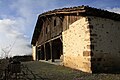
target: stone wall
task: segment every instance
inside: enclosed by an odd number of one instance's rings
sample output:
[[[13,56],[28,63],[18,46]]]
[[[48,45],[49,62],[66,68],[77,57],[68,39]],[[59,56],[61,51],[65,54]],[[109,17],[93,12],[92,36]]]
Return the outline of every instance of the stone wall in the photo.
[[[63,65],[69,67],[80,70],[87,72],[91,72],[91,65],[90,58],[91,60],[90,44],[90,34],[88,26],[89,26],[88,22],[88,18],[84,17],[81,17],[80,19],[76,21],[68,27],[70,28],[66,30],[67,31],[62,32],[63,42],[63,54],[64,56]]]
[[[87,72],[91,72],[109,71],[120,68],[120,32],[120,21],[116,21],[104,18],[89,16],[85,17],[82,17],[69,26],[69,29],[68,29],[62,33],[63,39],[63,52],[64,58],[63,63],[65,66],[80,70]]]
[[[109,70],[111,70],[115,69],[120,68],[120,63],[119,65],[120,61],[120,21],[116,21],[108,19],[96,17],[88,16],[89,23],[91,27],[90,26],[91,44],[91,50],[93,54],[91,61],[91,63],[92,67],[91,67],[93,71]]]

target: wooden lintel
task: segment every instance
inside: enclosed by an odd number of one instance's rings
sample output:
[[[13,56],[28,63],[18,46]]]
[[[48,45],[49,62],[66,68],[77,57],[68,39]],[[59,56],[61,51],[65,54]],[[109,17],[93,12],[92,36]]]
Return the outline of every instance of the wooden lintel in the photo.
[[[45,42],[46,43],[47,43],[56,39],[61,37],[63,35],[59,35],[59,36],[53,38]]]
[[[49,42],[62,37],[62,35],[58,35],[60,36],[57,36],[51,39],[46,41],[43,43],[37,46],[39,47]]]

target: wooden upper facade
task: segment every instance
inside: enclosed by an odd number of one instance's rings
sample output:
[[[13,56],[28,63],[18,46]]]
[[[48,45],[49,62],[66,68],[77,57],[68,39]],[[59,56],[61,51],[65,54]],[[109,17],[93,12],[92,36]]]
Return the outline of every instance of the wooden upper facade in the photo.
[[[76,7],[66,8],[58,9],[54,9],[56,10],[46,12],[39,15],[35,28],[32,39],[31,43],[32,45],[36,45],[37,42],[37,45],[41,45],[46,42],[53,38],[58,37],[56,36],[61,36],[62,32],[68,29],[70,24],[71,24],[80,18],[79,16],[94,16],[106,18],[118,21],[120,21],[120,15],[112,12],[110,12],[103,10],[94,8],[87,6],[80,6]]]

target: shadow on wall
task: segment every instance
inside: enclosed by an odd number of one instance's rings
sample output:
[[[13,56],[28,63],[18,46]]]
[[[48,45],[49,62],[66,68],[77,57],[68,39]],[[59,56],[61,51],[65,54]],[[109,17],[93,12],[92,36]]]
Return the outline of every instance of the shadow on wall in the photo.
[[[90,44],[91,54],[91,69],[93,73],[120,73],[120,56],[118,56],[120,53],[120,38],[115,36],[119,36],[120,32],[120,30],[118,30],[118,27],[120,28],[120,26],[117,25],[116,27],[117,22],[113,22],[113,20],[106,19],[100,18],[99,19],[94,17],[89,17],[88,19],[90,23],[90,25],[88,26],[90,30],[90,38],[91,46]],[[119,43],[116,43],[117,42]]]

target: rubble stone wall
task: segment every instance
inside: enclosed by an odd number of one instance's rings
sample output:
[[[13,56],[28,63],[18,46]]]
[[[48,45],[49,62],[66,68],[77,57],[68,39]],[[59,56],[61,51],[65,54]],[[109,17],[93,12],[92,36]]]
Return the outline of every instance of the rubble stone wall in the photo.
[[[92,48],[91,50],[93,54],[91,62],[93,67],[93,69],[100,70],[104,69],[108,70],[106,69],[120,68],[120,63],[119,65],[120,61],[120,21],[117,21],[109,19],[97,17],[88,16],[89,23],[91,27],[90,28],[91,42]]]
[[[89,26],[87,17],[81,17],[80,19],[76,21],[68,27],[70,28],[66,30],[67,31],[62,32],[63,42],[63,54],[64,56],[63,65],[69,67],[80,70],[87,72],[91,72],[91,64],[90,60],[91,58],[90,53],[91,55],[90,50],[90,34],[88,26]]]

